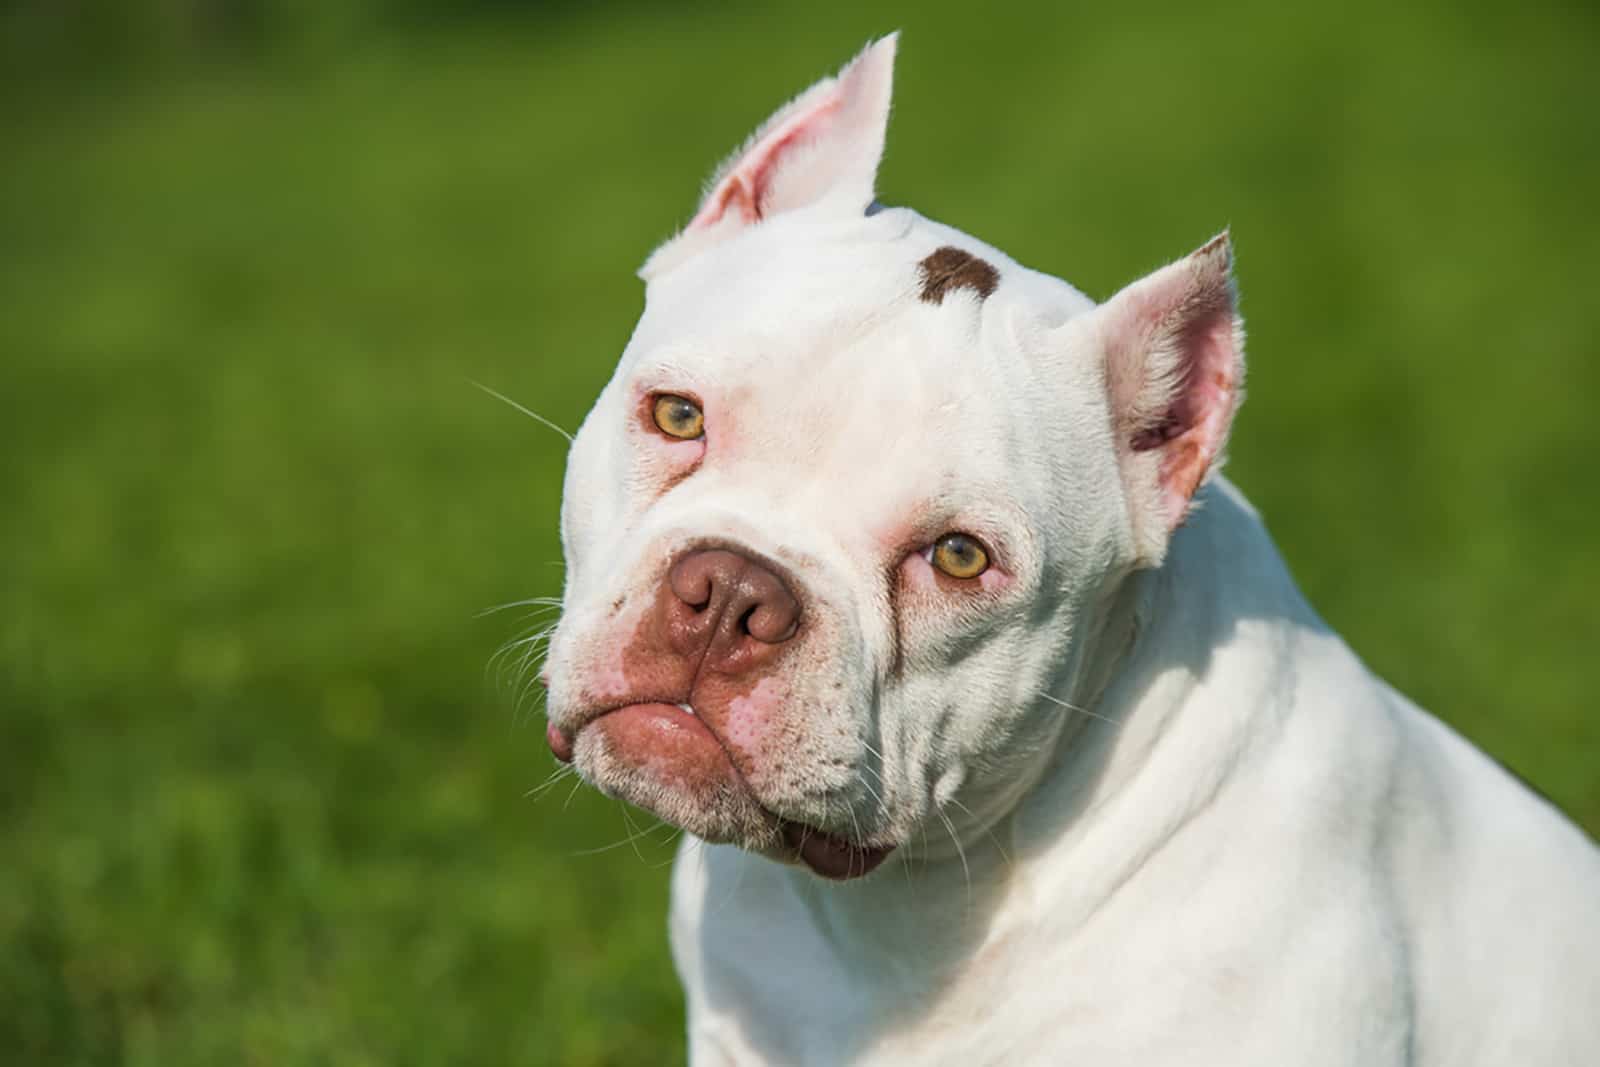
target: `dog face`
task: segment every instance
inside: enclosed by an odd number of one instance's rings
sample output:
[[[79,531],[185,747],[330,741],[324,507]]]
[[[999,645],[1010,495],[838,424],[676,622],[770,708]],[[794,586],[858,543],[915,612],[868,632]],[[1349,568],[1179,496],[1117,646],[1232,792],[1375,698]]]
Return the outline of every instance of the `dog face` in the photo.
[[[1097,306],[1067,284],[1029,270],[973,238],[904,210],[870,206],[888,111],[894,39],[888,38],[778,112],[716,176],[695,220],[645,264],[646,309],[613,377],[576,436],[569,458],[561,525],[568,569],[563,612],[547,666],[551,748],[592,783],[710,841],[733,842],[837,879],[867,873],[893,848],[944,833],[943,819],[985,825],[1005,813],[1035,780],[1075,717],[1064,707],[1112,592],[1130,570],[1159,563],[1168,537],[1222,446],[1240,388],[1240,343],[1225,237]]]

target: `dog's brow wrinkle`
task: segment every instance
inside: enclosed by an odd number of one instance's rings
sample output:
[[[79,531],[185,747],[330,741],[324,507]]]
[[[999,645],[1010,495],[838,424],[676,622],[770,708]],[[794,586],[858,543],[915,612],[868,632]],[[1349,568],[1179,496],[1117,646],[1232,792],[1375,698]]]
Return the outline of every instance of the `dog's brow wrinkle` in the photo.
[[[999,271],[988,262],[954,246],[944,246],[937,249],[918,264],[922,281],[920,299],[926,303],[941,304],[948,290],[965,287],[975,292],[980,300],[987,298],[998,287]]]
[[[899,569],[900,563],[896,562],[890,566],[887,576],[887,597],[890,620],[889,636],[891,643],[888,671],[888,677],[898,679],[901,675],[904,663],[904,644],[900,597],[901,590]]]

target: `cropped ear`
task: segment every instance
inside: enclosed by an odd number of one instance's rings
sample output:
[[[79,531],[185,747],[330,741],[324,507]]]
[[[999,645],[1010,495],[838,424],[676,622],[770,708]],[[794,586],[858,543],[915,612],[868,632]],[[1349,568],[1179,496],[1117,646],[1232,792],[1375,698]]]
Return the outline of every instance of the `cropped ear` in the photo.
[[[832,199],[844,210],[859,214],[872,203],[877,169],[883,152],[890,105],[897,34],[891,34],[871,44],[834,77],[822,80],[772,115],[712,176],[697,214],[682,232],[655,250],[638,273],[646,282],[704,249],[769,216]]]
[[[1163,558],[1170,535],[1189,513],[1193,496],[1209,472],[1219,466],[1232,420],[1243,394],[1243,323],[1238,314],[1229,235],[1226,231],[1190,255],[1130,285],[1094,311],[1105,359],[1105,378],[1120,464],[1126,480],[1141,561],[1155,566]]]

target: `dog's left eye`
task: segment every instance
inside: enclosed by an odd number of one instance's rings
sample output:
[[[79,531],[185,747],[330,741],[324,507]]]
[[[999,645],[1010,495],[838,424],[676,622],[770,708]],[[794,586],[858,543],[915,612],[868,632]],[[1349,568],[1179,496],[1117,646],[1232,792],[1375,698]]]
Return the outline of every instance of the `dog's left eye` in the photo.
[[[987,552],[977,540],[963,533],[949,533],[942,536],[932,547],[930,561],[937,569],[951,577],[959,579],[975,579],[988,569],[990,560]]]
[[[700,407],[688,398],[674,394],[661,394],[655,398],[652,410],[655,425],[666,435],[680,440],[691,440],[701,437],[704,431],[704,416]]]

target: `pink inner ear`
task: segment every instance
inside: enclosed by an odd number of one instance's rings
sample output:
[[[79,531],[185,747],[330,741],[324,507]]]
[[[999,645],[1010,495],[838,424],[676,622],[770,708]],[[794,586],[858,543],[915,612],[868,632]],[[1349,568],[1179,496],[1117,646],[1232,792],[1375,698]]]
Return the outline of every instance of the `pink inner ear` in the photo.
[[[1231,276],[1231,251],[1225,233],[1184,259],[1130,286],[1111,301],[1107,389],[1127,448],[1133,453],[1157,452],[1155,490],[1169,530],[1181,523],[1198,488],[1223,449],[1242,385],[1242,351]]]
[[[1129,443],[1133,451],[1163,449],[1159,470],[1160,491],[1169,520],[1174,526],[1182,520],[1190,501],[1225,442],[1239,387],[1234,314],[1226,289],[1202,295],[1200,301],[1179,311],[1182,321],[1171,341],[1179,352],[1182,371],[1179,387],[1164,417],[1157,424],[1137,432]]]
[[[739,212],[740,220],[749,224],[762,218],[762,206],[776,167],[786,152],[804,142],[820,136],[843,102],[843,94],[835,84],[813,105],[781,123],[744,154],[731,171],[710,194],[688,228],[694,229],[712,226],[721,220],[730,206]]]

